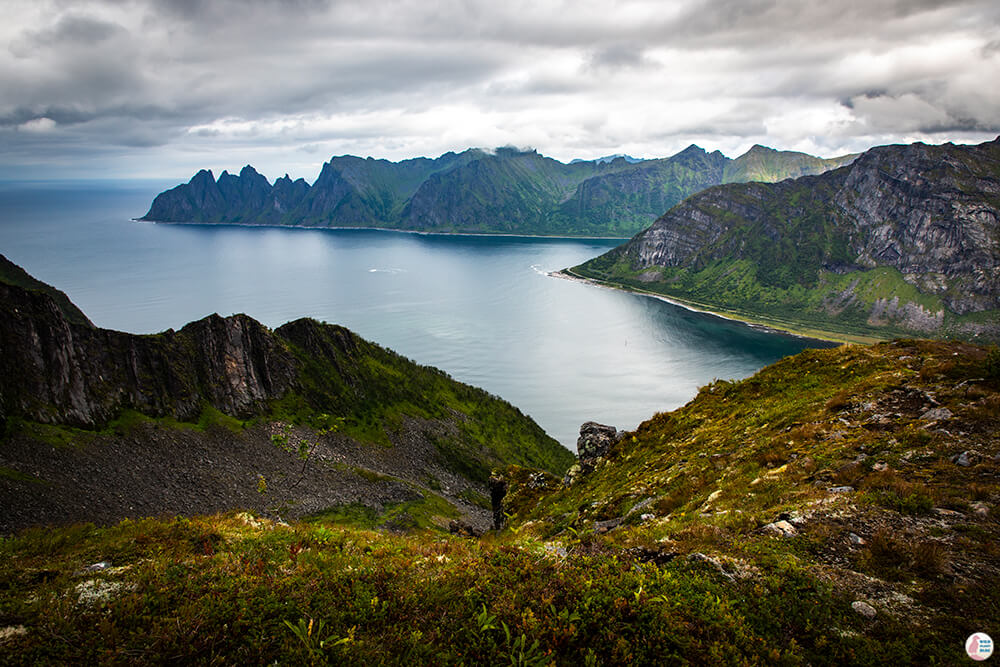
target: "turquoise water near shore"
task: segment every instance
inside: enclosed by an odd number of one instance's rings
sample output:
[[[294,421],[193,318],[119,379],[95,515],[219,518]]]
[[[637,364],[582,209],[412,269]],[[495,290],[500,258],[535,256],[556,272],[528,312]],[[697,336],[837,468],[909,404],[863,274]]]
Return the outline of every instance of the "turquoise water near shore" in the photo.
[[[152,198],[169,184],[153,182],[0,183],[0,252],[39,278],[63,290],[99,326],[138,333],[154,333],[217,312],[223,315],[244,312],[272,327],[303,316],[341,324],[420,363],[438,366],[459,380],[477,385],[514,403],[571,450],[581,422],[593,420],[631,429],[657,412],[676,408],[692,398],[698,387],[716,379],[743,378],[775,360],[809,347],[826,347],[827,343],[771,333],[684,309],[659,300],[550,277],[546,273],[580,263],[617,245],[620,241],[539,238],[427,235],[371,230],[286,229],[138,223],[131,219],[145,213]]]

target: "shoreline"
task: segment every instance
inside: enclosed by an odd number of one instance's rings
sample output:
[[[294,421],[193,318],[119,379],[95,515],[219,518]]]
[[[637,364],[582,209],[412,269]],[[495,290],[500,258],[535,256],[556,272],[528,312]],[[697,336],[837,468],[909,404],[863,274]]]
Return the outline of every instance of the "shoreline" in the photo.
[[[655,292],[620,286],[581,276],[567,268],[547,273],[552,277],[608,289],[654,298],[689,311],[712,316],[728,321],[741,323],[751,328],[795,337],[842,344],[869,344],[883,340],[874,337],[839,333],[805,327],[799,328],[774,322],[763,318],[754,318],[721,310],[714,310],[697,303],[686,302],[675,297],[669,297]]]
[[[503,237],[510,238],[550,239],[565,240],[609,240],[626,241],[631,237],[623,236],[580,236],[474,232],[454,232],[413,230],[366,226],[322,226],[300,225],[258,224],[228,222],[222,223],[166,221],[147,220],[140,218],[131,218],[131,222],[170,225],[208,226],[221,226],[255,228],[282,229],[335,230],[374,231],[391,232],[429,236]]]

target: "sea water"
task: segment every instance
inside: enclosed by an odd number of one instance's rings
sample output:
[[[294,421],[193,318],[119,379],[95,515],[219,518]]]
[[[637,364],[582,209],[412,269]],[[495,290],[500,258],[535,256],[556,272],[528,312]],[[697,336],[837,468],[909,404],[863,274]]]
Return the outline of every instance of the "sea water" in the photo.
[[[616,246],[622,240],[603,240],[431,235],[369,230],[288,229],[202,225],[170,225],[135,222],[166,182],[92,182],[0,183],[0,252],[36,277],[63,290],[98,326],[136,333],[153,333],[213,314],[246,313],[271,327],[304,316],[345,326],[420,363],[437,366],[455,378],[483,388],[515,404],[567,447],[574,449],[580,423],[591,420],[631,429],[657,412],[676,408],[691,399],[699,387],[715,379],[740,379],[785,356],[824,343],[768,332],[687,310],[656,299],[554,278],[547,273],[583,262]]]

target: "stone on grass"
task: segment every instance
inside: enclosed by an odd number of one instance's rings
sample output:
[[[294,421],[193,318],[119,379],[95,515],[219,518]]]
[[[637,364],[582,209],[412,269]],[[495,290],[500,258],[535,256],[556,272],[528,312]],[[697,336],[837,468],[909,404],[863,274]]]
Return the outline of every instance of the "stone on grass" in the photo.
[[[970,507],[974,512],[977,516],[983,517],[987,517],[989,514],[989,507],[986,503],[979,501],[970,504]]]
[[[951,462],[963,467],[969,467],[978,462],[981,457],[979,453],[973,450],[967,450],[951,457]]]
[[[921,415],[919,419],[931,421],[938,421],[950,419],[954,414],[946,407],[936,407],[928,410]]]
[[[763,533],[776,537],[782,537],[780,538],[792,537],[796,535],[797,531],[791,523],[785,520],[781,520],[765,525],[762,529]]]
[[[862,601],[854,601],[851,606],[857,613],[869,619],[874,619],[877,615],[876,609],[866,602]]]

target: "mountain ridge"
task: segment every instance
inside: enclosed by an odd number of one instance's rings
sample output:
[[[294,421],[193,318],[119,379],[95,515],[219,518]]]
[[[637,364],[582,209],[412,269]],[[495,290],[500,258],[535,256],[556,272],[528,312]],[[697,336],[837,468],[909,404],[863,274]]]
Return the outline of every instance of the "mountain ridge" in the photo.
[[[837,335],[854,333],[885,338],[895,335],[978,336],[996,340],[1000,333],[1000,138],[977,146],[915,144],[877,147],[859,155],[851,164],[823,173],[775,183],[726,184],[706,189],[679,204],[625,244],[571,270],[572,275],[666,296],[779,326],[786,322]]]
[[[191,181],[159,194],[141,220],[161,222],[362,227],[453,233],[498,233],[553,236],[630,236],[655,220],[659,215],[692,193],[724,181],[727,165],[738,164],[729,179],[778,179],[831,168],[852,156],[830,160],[773,150],[751,166],[693,145],[672,156],[653,160],[636,160],[621,156],[563,163],[528,149],[501,147],[491,152],[475,148],[434,158],[415,158],[398,162],[340,155],[325,163],[312,186],[303,180],[279,179],[272,185],[248,164],[237,177],[223,171],[216,182],[209,170],[199,171]]]
[[[238,507],[296,517],[353,503],[384,510],[390,504],[409,503],[424,522],[436,516],[465,517],[485,526],[489,473],[494,464],[511,460],[554,470],[565,468],[573,456],[521,411],[487,392],[458,382],[437,369],[419,365],[337,326],[300,318],[272,331],[246,315],[210,316],[175,330],[149,335],[128,334],[70,320],[51,295],[3,280],[0,274],[0,301],[7,316],[0,321],[0,504],[0,531],[39,523],[90,520],[115,521],[144,512],[184,512],[186,505],[205,513]],[[75,466],[95,474],[82,476]]]

